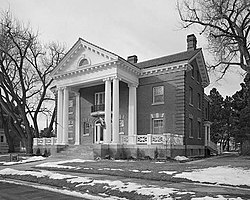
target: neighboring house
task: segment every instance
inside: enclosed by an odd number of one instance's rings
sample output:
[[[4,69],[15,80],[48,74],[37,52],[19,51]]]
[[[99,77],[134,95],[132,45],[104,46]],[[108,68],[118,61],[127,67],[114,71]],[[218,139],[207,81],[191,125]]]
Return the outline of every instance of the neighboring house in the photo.
[[[46,141],[54,147],[59,148],[65,145],[93,146],[93,150],[96,156],[104,157],[109,154],[114,157],[119,157],[124,150],[128,156],[136,157],[140,151],[140,156],[161,157],[172,157],[177,155],[196,156],[203,156],[209,152],[210,143],[209,100],[203,89],[209,85],[209,79],[201,47],[196,49],[196,37],[190,34],[187,38],[187,50],[183,52],[142,62],[137,62],[137,56],[130,56],[126,60],[115,54],[80,38],[68,52],[51,74],[57,91],[57,124],[56,128],[57,138],[52,140],[34,139],[34,149],[46,145]]]
[[[2,117],[0,117],[0,154],[7,153],[9,149],[9,146],[8,146],[4,130],[4,125]],[[3,116],[2,113],[1,116]],[[1,109],[0,112],[2,111]]]

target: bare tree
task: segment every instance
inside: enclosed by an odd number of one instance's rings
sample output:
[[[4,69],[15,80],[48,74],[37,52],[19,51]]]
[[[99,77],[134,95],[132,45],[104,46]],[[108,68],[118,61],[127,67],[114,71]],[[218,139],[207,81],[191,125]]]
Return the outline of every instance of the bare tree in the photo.
[[[183,27],[186,28],[196,25],[200,28],[200,34],[204,34],[208,41],[208,47],[215,56],[217,62],[211,67],[214,69],[219,69],[223,77],[224,75],[230,67],[240,66],[245,72],[250,73],[250,34],[249,36],[250,28],[250,0],[179,0],[177,3],[178,12],[183,23]]]
[[[49,88],[52,83],[52,79],[48,78],[51,71],[57,64],[64,54],[64,48],[55,43],[45,46],[40,43],[38,39],[38,34],[33,32],[29,26],[24,24],[13,18],[9,12],[4,12],[0,21],[0,93],[0,103],[4,110],[11,119],[11,130],[22,140],[25,145],[27,153],[32,153],[33,137],[38,135],[39,131],[38,126],[38,114],[44,112],[52,112],[46,108],[46,102],[55,100],[49,92]]]

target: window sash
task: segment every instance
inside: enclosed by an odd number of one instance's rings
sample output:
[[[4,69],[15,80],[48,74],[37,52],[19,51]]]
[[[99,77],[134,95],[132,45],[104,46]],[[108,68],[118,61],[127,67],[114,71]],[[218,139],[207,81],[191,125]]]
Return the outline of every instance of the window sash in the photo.
[[[189,102],[192,106],[193,104],[193,90],[190,86],[189,91]]]
[[[105,104],[105,92],[98,92],[100,93],[95,93],[95,105],[100,105]]]
[[[201,97],[200,93],[197,94],[198,98],[198,108],[201,109]]]
[[[164,131],[164,123],[162,118],[158,119],[153,119],[153,134],[162,134]]]
[[[200,140],[201,136],[201,123],[202,122],[198,121],[198,137]]]
[[[153,103],[160,103],[164,102],[164,87],[162,86],[156,86],[158,87],[153,87]]]
[[[193,119],[191,118],[189,118],[189,137],[193,137]]]

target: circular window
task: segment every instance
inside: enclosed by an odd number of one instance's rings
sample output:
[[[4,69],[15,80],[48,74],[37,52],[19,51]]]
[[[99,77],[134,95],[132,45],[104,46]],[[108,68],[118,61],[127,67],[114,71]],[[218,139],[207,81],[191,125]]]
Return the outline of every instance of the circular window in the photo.
[[[85,58],[81,59],[79,63],[79,67],[87,65],[89,65],[89,61]]]

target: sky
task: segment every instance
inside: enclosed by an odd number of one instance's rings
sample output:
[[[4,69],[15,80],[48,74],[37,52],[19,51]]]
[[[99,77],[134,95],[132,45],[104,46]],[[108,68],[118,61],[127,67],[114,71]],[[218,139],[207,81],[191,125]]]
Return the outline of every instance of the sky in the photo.
[[[138,55],[138,62],[180,52],[186,50],[186,35],[193,33],[196,35],[198,42],[197,46],[205,49],[203,51],[206,62],[211,62],[211,56],[206,50],[206,41],[204,37],[198,33],[196,29],[182,30],[178,13],[176,7],[176,0],[104,0],[24,0],[0,0],[0,11],[10,9],[14,16],[25,23],[29,23],[34,31],[38,31],[40,40],[44,43],[48,43],[54,41],[64,44],[68,49],[77,41],[79,37],[110,51],[126,59],[130,55]],[[241,88],[239,83],[243,80],[242,76],[234,71],[229,73],[221,80],[217,82],[217,77],[210,73],[211,84],[204,90],[208,94],[214,86],[224,96],[233,94]]]

